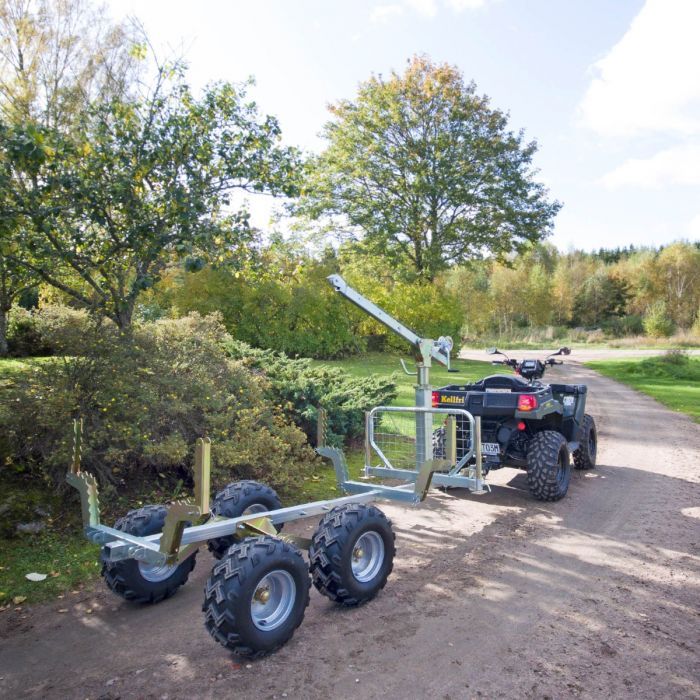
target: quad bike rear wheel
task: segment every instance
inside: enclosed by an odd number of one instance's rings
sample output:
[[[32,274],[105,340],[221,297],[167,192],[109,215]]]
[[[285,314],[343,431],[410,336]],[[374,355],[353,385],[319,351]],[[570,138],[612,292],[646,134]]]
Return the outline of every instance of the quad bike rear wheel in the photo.
[[[102,568],[101,573],[107,585],[113,592],[127,600],[139,603],[156,603],[173,595],[180,586],[184,585],[195,565],[196,551],[179,564],[167,565],[153,565],[133,559],[127,559],[116,562],[109,562],[103,552],[101,556]],[[116,522],[115,529],[140,537],[156,534],[162,531],[168,507],[162,505],[148,505],[132,511]]]
[[[529,489],[532,495],[539,500],[548,501],[558,501],[566,495],[570,481],[571,473],[570,457],[566,439],[560,432],[550,430],[546,430],[537,433],[530,441],[527,454],[528,458],[527,475]]]
[[[581,427],[579,437],[579,448],[573,452],[573,459],[575,468],[581,470],[594,468],[596,464],[597,448],[597,431],[594,419],[591,415],[585,414]]]

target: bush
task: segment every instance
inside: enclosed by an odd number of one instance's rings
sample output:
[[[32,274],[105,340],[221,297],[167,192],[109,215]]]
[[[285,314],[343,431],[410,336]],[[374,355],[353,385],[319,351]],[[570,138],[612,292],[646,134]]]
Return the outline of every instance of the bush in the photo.
[[[16,357],[25,357],[51,354],[51,349],[45,345],[40,332],[37,314],[20,307],[13,307],[9,313],[7,337],[9,355]]]
[[[60,305],[50,305],[37,310],[29,311],[20,307],[13,307],[10,313],[8,328],[8,342],[11,355],[17,357],[41,356],[63,354],[81,346],[81,340],[93,324],[87,312]]]
[[[648,377],[656,377],[664,379],[671,379],[683,382],[700,382],[700,361],[690,357],[687,352],[679,349],[671,349],[661,356],[646,358],[639,363],[638,374]]]
[[[460,343],[460,330],[464,320],[460,304],[456,295],[446,290],[441,281],[437,280],[433,283],[396,281],[388,286],[379,285],[373,278],[363,278],[356,274],[348,279],[349,283],[396,319],[422,337],[436,339],[443,335],[451,335],[458,347]],[[358,325],[358,331],[363,337],[371,339],[371,348],[380,351],[394,350],[400,352],[407,352],[411,350],[409,344],[382,324],[363,314]]]
[[[648,308],[643,320],[644,331],[648,335],[655,338],[668,337],[673,333],[674,325],[672,320],[668,316],[665,302],[661,301],[657,301]]]
[[[609,319],[601,324],[602,327],[606,333],[614,337],[620,337],[640,335],[644,333],[643,318],[638,315],[632,314],[622,317]]]
[[[234,338],[257,347],[268,348],[291,355],[319,358],[337,358],[362,351],[365,345],[355,332],[356,318],[361,315],[334,292],[324,278],[336,270],[334,265],[309,260],[297,270],[279,271],[281,263],[270,265],[271,271],[265,274],[239,273],[226,268],[206,268],[200,271],[171,273],[172,290],[166,294],[175,314],[192,312],[207,313],[221,311],[225,326]]]
[[[54,341],[63,356],[41,363],[3,388],[3,404],[13,407],[2,414],[14,459],[55,483],[62,483],[71,452],[71,418],[81,416],[84,420],[83,466],[105,481],[117,484],[153,477],[168,470],[185,477],[191,474],[194,440],[207,434],[213,441],[212,457],[214,481],[221,483],[240,478],[257,478],[289,493],[310,469],[315,458],[302,431],[266,399],[268,382],[228,356],[224,346],[230,339],[217,316],[202,317],[194,314],[184,318],[140,325],[127,336],[110,324],[90,326],[77,335],[75,326],[54,327]]]
[[[317,409],[320,405],[328,412],[328,429],[327,436],[329,444],[337,444],[358,439],[364,433],[364,412],[375,406],[389,403],[397,396],[396,385],[391,380],[379,377],[354,378],[342,370],[315,365],[309,359],[292,359],[283,354],[267,350],[260,350],[238,341],[232,341],[227,345],[231,356],[244,362],[247,367],[264,373],[268,380],[268,400],[282,407],[290,418],[304,431],[311,441],[316,442]]]

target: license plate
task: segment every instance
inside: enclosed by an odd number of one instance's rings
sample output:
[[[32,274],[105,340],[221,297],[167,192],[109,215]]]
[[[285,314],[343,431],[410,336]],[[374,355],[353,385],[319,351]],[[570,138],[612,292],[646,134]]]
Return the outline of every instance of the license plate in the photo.
[[[500,455],[500,445],[497,443],[482,443],[482,454],[493,455]]]

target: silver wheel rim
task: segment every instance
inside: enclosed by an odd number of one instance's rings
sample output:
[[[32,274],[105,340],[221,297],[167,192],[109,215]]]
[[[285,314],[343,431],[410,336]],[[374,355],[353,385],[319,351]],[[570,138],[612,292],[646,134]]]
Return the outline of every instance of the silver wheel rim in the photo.
[[[268,508],[264,505],[259,503],[252,504],[243,511],[242,515],[246,515],[258,513],[267,512]]]
[[[170,577],[177,568],[178,565],[150,565],[144,562],[138,562],[140,575],[147,581],[155,583],[164,581]]]
[[[261,579],[253,594],[251,602],[251,615],[254,625],[259,629],[265,631],[273,630],[282,625],[289,617],[293,609],[296,597],[296,585],[290,573],[284,570],[274,570]]]
[[[353,548],[351,562],[352,573],[356,580],[363,583],[372,580],[378,573],[383,565],[385,550],[383,539],[376,531],[370,531],[363,534],[356,542]]]

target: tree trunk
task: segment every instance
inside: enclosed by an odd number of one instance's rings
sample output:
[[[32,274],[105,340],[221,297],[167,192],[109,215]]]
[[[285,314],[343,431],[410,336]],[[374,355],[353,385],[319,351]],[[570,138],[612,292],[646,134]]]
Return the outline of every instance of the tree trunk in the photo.
[[[134,315],[134,308],[136,305],[136,299],[119,300],[115,305],[116,309],[113,314],[109,314],[120,329],[127,332],[131,327],[131,323]]]
[[[118,309],[115,313],[113,318],[118,327],[122,330],[127,330],[131,328],[134,304],[126,304]]]
[[[8,309],[0,306],[0,357],[7,357],[9,350],[7,340],[8,314]]]

